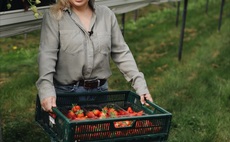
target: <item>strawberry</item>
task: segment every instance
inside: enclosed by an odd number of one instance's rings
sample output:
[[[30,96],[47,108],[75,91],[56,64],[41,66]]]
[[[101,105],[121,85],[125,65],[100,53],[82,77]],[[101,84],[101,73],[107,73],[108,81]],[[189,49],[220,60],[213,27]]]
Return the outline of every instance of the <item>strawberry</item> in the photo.
[[[129,112],[129,116],[137,116],[137,112],[132,111],[134,112],[130,113]]]
[[[107,113],[104,111],[103,110],[100,114],[99,119],[105,119],[107,117]]]
[[[90,118],[94,118],[95,116],[93,112],[94,111],[88,111],[86,114],[87,117]]]
[[[82,109],[79,110],[75,113],[78,119],[79,118],[84,117],[84,113]]]
[[[126,126],[131,126],[132,122],[130,120],[126,120],[125,122]]]
[[[115,128],[119,128],[119,123],[118,122],[114,122],[114,126]]]
[[[129,113],[133,113],[134,112],[131,107],[128,107],[127,110]]]
[[[108,113],[114,112],[116,110],[113,108],[108,108]]]
[[[82,108],[78,105],[73,105],[72,107],[72,111],[75,112],[76,112]]]
[[[93,112],[95,116],[99,117],[101,112],[99,111],[101,110],[95,109],[94,108]]]
[[[87,118],[85,117],[78,117],[80,118],[77,117],[72,120],[77,121],[85,120]]]
[[[126,115],[128,113],[126,111],[122,110],[118,110],[118,115]]]
[[[112,110],[114,111],[109,112],[109,116],[113,118],[119,117],[118,116],[118,112],[116,110]]]
[[[126,124],[125,121],[116,121],[115,123],[114,121],[115,127],[116,128],[128,127],[127,126]]]
[[[75,114],[72,110],[69,110],[67,114],[67,118],[72,119],[77,116]]]
[[[107,108],[106,106],[102,108],[102,112],[103,110],[106,114],[108,111],[108,106]]]
[[[139,116],[142,116],[143,114],[143,110],[140,111],[136,113],[138,117]]]

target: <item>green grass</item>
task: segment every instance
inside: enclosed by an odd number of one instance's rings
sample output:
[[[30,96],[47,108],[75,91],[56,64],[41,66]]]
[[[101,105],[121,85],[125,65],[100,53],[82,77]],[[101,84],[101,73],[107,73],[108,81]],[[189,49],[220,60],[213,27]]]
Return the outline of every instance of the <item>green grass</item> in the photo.
[[[179,27],[175,27],[176,11],[176,7],[172,3],[155,6],[149,6],[139,11],[140,16],[135,23],[132,19],[133,13],[127,13],[128,22],[126,24],[125,38],[137,62],[139,68],[145,75],[151,93],[156,103],[172,113],[173,117],[168,142],[226,142],[230,140],[229,130],[230,124],[230,75],[228,70],[230,69],[230,58],[228,57],[230,53],[230,23],[229,14],[230,3],[226,0],[221,30],[219,33],[218,28],[218,20],[220,8],[220,1],[210,0],[208,14],[205,13],[205,1],[189,1],[182,58],[180,62],[177,58],[180,34],[181,18]],[[5,142],[17,141],[20,142],[32,142],[30,141],[42,142],[49,141],[49,137],[44,132],[34,121],[34,114],[36,94],[35,82],[38,76],[36,60],[39,42],[39,30],[28,34],[27,39],[22,35],[0,39],[0,115],[2,119],[1,124],[3,128],[3,137]],[[109,81],[110,90],[133,90],[130,83],[127,83],[115,65],[111,63],[113,74]],[[16,50],[12,49],[13,46],[18,46]]]

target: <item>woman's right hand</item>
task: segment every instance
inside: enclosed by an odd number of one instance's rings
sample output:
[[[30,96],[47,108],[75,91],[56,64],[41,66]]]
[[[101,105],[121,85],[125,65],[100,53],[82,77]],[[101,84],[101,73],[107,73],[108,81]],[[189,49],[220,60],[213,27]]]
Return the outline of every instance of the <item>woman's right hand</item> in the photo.
[[[44,98],[41,102],[42,109],[47,112],[52,112],[52,107],[56,107],[56,97],[55,96],[51,96],[51,97]]]

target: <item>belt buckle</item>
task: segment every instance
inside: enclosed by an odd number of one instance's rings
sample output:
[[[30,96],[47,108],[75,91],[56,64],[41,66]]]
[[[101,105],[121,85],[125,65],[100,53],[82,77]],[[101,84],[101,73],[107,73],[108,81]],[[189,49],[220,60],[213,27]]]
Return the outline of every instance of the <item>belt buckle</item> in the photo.
[[[100,86],[100,80],[96,79],[92,79],[90,80],[84,80],[84,87],[87,88],[92,88],[90,89],[95,88]],[[97,83],[97,86],[95,86],[95,83]]]

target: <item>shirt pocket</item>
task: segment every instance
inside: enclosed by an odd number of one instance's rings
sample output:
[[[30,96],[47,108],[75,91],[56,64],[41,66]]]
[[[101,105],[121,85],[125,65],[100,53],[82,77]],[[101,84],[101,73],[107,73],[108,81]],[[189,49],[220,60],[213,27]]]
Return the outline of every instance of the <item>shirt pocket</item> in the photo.
[[[97,38],[99,47],[99,52],[103,54],[109,54],[111,51],[111,34],[109,33],[103,32],[105,33],[101,33],[97,34]]]
[[[73,54],[83,51],[83,37],[80,31],[72,30],[60,30],[60,49],[67,53],[72,54]]]

